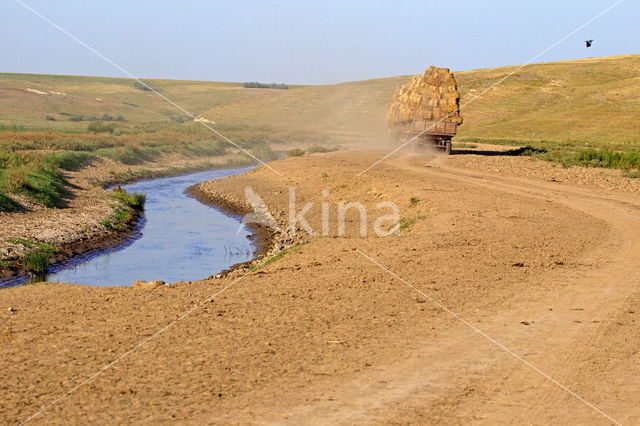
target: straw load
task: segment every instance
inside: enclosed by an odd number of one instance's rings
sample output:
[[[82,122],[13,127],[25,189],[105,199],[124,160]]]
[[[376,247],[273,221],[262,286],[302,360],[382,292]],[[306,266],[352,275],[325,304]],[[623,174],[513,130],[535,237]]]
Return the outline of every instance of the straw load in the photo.
[[[387,123],[390,128],[401,123],[418,120],[436,121],[440,120],[454,122],[460,125],[463,121],[459,108],[459,101],[460,97],[454,75],[446,68],[431,66],[420,76],[414,77],[411,82],[397,90],[387,113]]]

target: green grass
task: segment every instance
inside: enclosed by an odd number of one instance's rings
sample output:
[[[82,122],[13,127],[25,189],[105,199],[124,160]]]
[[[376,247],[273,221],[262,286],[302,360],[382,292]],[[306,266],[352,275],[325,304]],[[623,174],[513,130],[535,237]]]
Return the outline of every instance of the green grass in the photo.
[[[130,211],[120,208],[114,208],[112,216],[113,219],[116,223],[125,224],[129,223],[132,219],[133,217]]]
[[[130,193],[123,191],[112,191],[110,195],[113,199],[137,211],[143,211],[146,200],[146,195],[142,193]]]
[[[97,133],[113,133],[116,129],[116,125],[113,123],[105,123],[100,121],[96,121],[91,123],[87,126],[87,130],[90,132]]]
[[[30,156],[23,156],[14,153],[3,162],[0,157],[0,193],[21,195],[30,200],[47,207],[55,207],[60,205],[63,198],[69,195],[66,187],[68,183],[60,170],[56,165],[40,155]],[[5,195],[5,201],[1,204],[9,211],[16,211],[15,203]]]
[[[420,220],[426,219],[426,216],[421,215],[411,218],[402,218],[394,225],[390,228],[398,227],[396,232],[399,233],[405,230],[406,230],[412,226]]]
[[[591,149],[578,152],[575,157],[576,163],[582,165],[590,167],[597,167],[629,170],[633,169],[638,170],[640,169],[640,152],[636,151],[626,152],[616,152],[609,150],[595,150]]]
[[[17,202],[0,191],[0,212],[16,212],[21,210],[20,206]]]
[[[61,169],[69,171],[77,171],[90,164],[98,158],[95,154],[81,151],[61,151],[54,153],[46,154],[44,158]]]
[[[315,144],[317,145],[313,145],[306,150],[309,153],[324,153],[337,151],[339,149],[336,147],[330,147],[319,145]]]
[[[160,151],[151,147],[143,148],[132,146],[122,146],[124,147],[107,148],[96,151],[96,154],[102,157],[108,158],[117,162],[128,165],[137,165],[149,162],[161,155]]]
[[[9,243],[21,245],[27,250],[23,258],[22,262],[24,266],[28,271],[37,275],[45,274],[47,270],[51,256],[58,253],[58,250],[54,247],[46,243],[40,242],[34,242],[24,239],[13,239],[8,241]]]
[[[565,167],[578,166],[598,168],[605,168],[623,170],[623,176],[628,177],[636,177],[640,172],[640,151],[614,151],[607,149],[578,149],[570,147],[553,147],[548,149],[537,146],[525,145],[526,146],[506,152],[509,155],[516,155],[529,156],[543,160],[562,164]]]
[[[12,212],[20,210],[20,206],[12,196],[20,195],[30,200],[47,207],[53,207],[60,206],[62,201],[68,194],[67,187],[68,183],[61,169],[72,170],[76,169],[91,161],[93,157],[89,154],[69,152],[49,153],[44,154],[37,152],[23,153],[6,151],[0,151],[0,211]]]
[[[35,250],[26,253],[23,259],[23,263],[26,269],[36,274],[42,274],[46,273],[49,263],[50,254],[46,252]]]
[[[256,265],[252,266],[249,271],[253,272],[259,270],[268,265],[276,262],[282,259],[288,254],[297,253],[304,245],[308,244],[308,242],[300,242],[302,243],[297,243],[289,247],[279,251],[273,255],[263,260]]]
[[[295,148],[288,151],[287,154],[290,157],[300,157],[304,156],[305,152],[305,151],[299,148]]]
[[[635,179],[640,178],[640,171],[626,171],[622,173],[622,175],[623,177]]]
[[[477,146],[479,145],[468,143],[461,142],[459,143],[455,143],[453,146],[454,149],[471,149],[479,147]]]
[[[101,225],[110,230],[126,230],[139,215],[138,213],[144,210],[144,206],[146,202],[146,195],[142,193],[131,193],[121,190],[114,190],[109,195],[114,202],[112,205],[112,211],[110,216],[101,221]]]

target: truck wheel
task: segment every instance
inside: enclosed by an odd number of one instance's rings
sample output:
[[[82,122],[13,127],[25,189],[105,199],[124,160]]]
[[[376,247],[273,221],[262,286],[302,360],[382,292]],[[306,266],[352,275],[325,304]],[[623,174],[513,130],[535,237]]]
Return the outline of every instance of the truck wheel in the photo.
[[[450,141],[446,141],[445,144],[445,151],[446,155],[450,155],[452,151],[452,142]]]

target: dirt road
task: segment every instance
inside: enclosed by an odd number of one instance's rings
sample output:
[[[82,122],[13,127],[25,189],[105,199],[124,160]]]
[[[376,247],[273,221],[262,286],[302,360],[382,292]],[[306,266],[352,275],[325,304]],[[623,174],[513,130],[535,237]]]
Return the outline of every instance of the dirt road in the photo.
[[[152,423],[174,421],[193,423],[413,423],[540,424],[544,423],[633,424],[640,423],[640,341],[640,290],[640,199],[635,182],[580,169],[563,169],[529,159],[473,156],[402,156],[379,165],[357,179],[355,175],[378,158],[380,153],[335,153],[273,163],[282,178],[263,168],[245,175],[203,184],[202,192],[242,198],[247,185],[259,193],[276,217],[286,217],[288,187],[297,186],[298,203],[315,202],[307,217],[314,229],[321,229],[320,203],[325,200],[333,213],[338,202],[359,201],[372,213],[379,201],[397,202],[408,226],[393,237],[359,236],[352,216],[347,215],[347,237],[337,237],[333,224],[327,237],[309,237],[309,243],[291,248],[284,256],[250,274],[141,291],[44,284],[0,292],[3,345],[0,417],[9,424],[24,421],[77,385],[81,386],[32,419],[33,423],[63,423],[72,421]],[[86,379],[114,360],[115,364],[85,384]]]
[[[332,390],[333,399],[344,401],[341,405],[329,401],[301,407],[290,420],[310,421],[313,417],[341,421],[388,421],[392,423],[420,423],[437,419],[444,423],[477,421],[494,424],[569,423],[640,423],[640,409],[636,404],[640,391],[631,378],[640,376],[640,359],[636,310],[640,309],[640,221],[638,200],[614,194],[601,194],[588,190],[511,177],[503,177],[451,167],[441,158],[428,160],[405,157],[388,162],[399,169],[427,175],[435,175],[508,194],[524,195],[534,202],[549,202],[561,204],[600,220],[609,226],[610,238],[582,259],[583,264],[596,266],[589,271],[574,270],[540,276],[536,284],[551,287],[543,299],[519,301],[516,305],[470,322],[453,312],[443,309],[443,313],[459,320],[454,330],[412,351],[410,360],[396,364],[363,381],[344,384]],[[504,329],[507,325],[519,323],[527,326],[525,330]]]

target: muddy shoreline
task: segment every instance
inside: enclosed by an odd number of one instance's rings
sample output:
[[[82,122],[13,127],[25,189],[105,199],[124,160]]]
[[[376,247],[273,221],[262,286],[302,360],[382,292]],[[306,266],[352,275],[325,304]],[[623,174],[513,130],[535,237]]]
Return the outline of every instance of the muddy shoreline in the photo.
[[[248,269],[254,262],[259,261],[264,258],[274,250],[277,237],[279,231],[256,223],[248,223],[246,226],[252,231],[251,238],[256,250],[254,258],[248,261],[235,264],[225,270],[218,273],[212,276],[218,278],[224,277],[237,270]],[[187,194],[202,203],[218,210],[231,217],[239,218],[254,211],[247,203],[236,200],[227,195],[215,194],[202,190],[199,186],[207,181],[191,186],[186,190]]]

